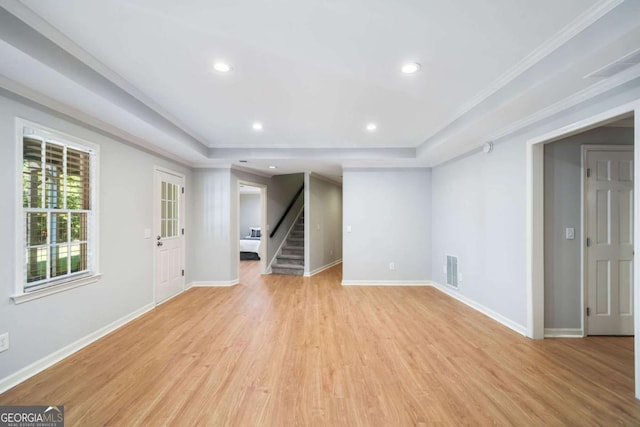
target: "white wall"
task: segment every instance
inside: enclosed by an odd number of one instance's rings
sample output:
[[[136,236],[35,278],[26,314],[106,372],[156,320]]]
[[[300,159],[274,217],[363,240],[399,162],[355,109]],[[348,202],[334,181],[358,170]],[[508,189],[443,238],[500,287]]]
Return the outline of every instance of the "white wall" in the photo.
[[[342,257],[342,189],[339,185],[330,183],[311,174],[309,178],[309,196],[305,221],[309,226],[309,262],[308,269],[305,273],[313,274],[339,261]]]
[[[545,219],[545,276],[544,299],[545,315],[544,324],[545,328],[560,329],[581,329],[581,312],[582,308],[581,291],[581,247],[584,240],[581,231],[581,188],[582,178],[581,165],[582,159],[581,144],[617,144],[621,145],[633,144],[633,128],[601,127],[577,135],[547,144],[544,148],[544,167],[545,195],[544,199]],[[568,226],[575,229],[575,240],[565,239],[565,230]]]
[[[232,215],[232,196],[231,169],[218,169],[198,169],[194,171],[191,192],[186,194],[192,195],[192,212],[190,224],[187,228],[188,244],[191,249],[188,259],[188,266],[187,270],[191,272],[191,281],[198,282],[212,282],[223,284],[237,280],[237,261],[238,255],[236,238],[237,234],[237,218]],[[236,251],[232,253],[231,246],[235,247]]]
[[[240,237],[251,236],[251,227],[261,227],[261,197],[259,193],[240,193],[239,198],[240,208],[239,212],[240,228]]]
[[[171,169],[186,175],[186,188],[190,187],[192,181],[190,170],[170,161],[151,155],[78,124],[72,120],[30,103],[0,96],[0,192],[4,196],[0,198],[0,269],[4,278],[0,285],[0,333],[8,332],[10,336],[10,349],[0,354],[0,380],[37,361],[126,316],[149,307],[153,302],[153,261],[154,239],[144,239],[144,228],[153,229],[153,182],[155,165]],[[18,159],[14,120],[16,116],[84,139],[100,145],[99,233],[100,270],[104,274],[98,282],[21,304],[16,306],[10,298],[14,291],[16,256],[16,239],[22,236],[22,231],[15,228]]]
[[[432,194],[433,216],[432,279],[439,284],[446,284],[446,275],[442,267],[446,265],[446,255],[458,256],[459,282],[458,293],[508,318],[519,325],[526,325],[525,258],[525,244],[523,238],[525,226],[525,169],[524,144],[497,144],[489,155],[479,152],[433,169],[433,190]]]
[[[425,169],[345,169],[343,175],[343,284],[383,283],[394,284],[426,283],[431,277],[431,243],[432,239],[431,216],[432,203],[431,190],[431,170]],[[391,270],[388,265],[395,262],[395,270]]]

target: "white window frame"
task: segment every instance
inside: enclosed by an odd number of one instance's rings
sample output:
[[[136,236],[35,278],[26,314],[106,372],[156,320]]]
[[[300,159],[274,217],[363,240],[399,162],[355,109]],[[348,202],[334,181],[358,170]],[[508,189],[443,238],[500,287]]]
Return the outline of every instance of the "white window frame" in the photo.
[[[15,200],[16,212],[15,242],[16,252],[15,275],[15,290],[12,298],[15,305],[92,283],[97,282],[101,276],[99,268],[99,208],[98,204],[99,184],[99,165],[100,151],[98,145],[58,130],[17,117],[15,121],[16,143],[16,196]],[[25,218],[23,203],[23,131],[25,127],[36,130],[38,136],[60,142],[71,148],[90,152],[91,219],[88,225],[88,231],[89,271],[81,274],[64,276],[36,286],[32,289],[26,290],[25,265],[26,261]]]

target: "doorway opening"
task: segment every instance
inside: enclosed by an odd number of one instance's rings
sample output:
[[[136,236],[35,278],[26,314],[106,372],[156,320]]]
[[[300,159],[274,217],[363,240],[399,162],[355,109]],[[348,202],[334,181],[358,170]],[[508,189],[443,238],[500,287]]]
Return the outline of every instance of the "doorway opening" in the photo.
[[[633,206],[633,150],[634,136],[633,121],[627,115],[621,119],[544,145],[544,337],[582,337],[588,335],[633,335],[633,300],[632,296]]]
[[[268,240],[266,235],[267,221],[266,193],[267,189],[266,186],[249,182],[238,182],[238,228],[239,250],[239,274],[242,263],[259,263],[259,270],[261,274],[265,274],[267,267],[267,245]]]
[[[545,329],[545,214],[544,208],[545,196],[544,174],[545,170],[545,146],[559,140],[622,120],[633,120],[634,157],[637,158],[640,147],[636,143],[640,138],[640,105],[636,101],[604,112],[589,118],[555,130],[528,141],[526,145],[527,212],[526,227],[527,269],[527,315],[528,319],[527,336],[536,339],[544,339]],[[640,340],[634,340],[635,376],[635,397],[640,399]],[[640,282],[635,275],[632,280],[633,309],[636,313],[640,306],[639,292]],[[634,316],[634,335],[640,335],[640,325],[639,316]],[[640,241],[640,234],[635,227],[633,233],[633,245],[637,246]],[[633,168],[633,177],[640,176],[640,168],[634,163]],[[632,223],[636,223],[640,213],[635,208]],[[637,200],[640,188],[633,189],[633,198]],[[633,259],[632,268],[637,272],[639,262]],[[587,314],[585,309],[580,316]]]

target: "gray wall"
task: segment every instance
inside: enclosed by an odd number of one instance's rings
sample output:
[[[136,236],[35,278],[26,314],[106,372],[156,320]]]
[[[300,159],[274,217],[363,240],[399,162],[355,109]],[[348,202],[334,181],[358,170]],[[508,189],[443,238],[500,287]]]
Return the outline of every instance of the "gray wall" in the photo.
[[[446,254],[459,255],[459,267],[463,277],[459,290],[450,291],[493,311],[521,331],[527,331],[526,214],[527,191],[526,180],[526,144],[528,140],[625,104],[640,99],[640,80],[634,80],[622,86],[523,129],[507,137],[494,141],[494,151],[487,155],[476,151],[433,168],[433,256],[432,260],[433,278],[438,283],[445,283],[442,267]],[[479,137],[478,146],[483,141]]]
[[[261,197],[259,193],[240,193],[239,197],[240,199],[240,209],[239,213],[240,221],[240,237],[251,236],[251,227],[261,227],[261,205],[260,201]]]
[[[304,183],[304,173],[273,176],[269,181],[267,200],[267,219],[270,233],[274,228],[298,190]],[[297,214],[304,205],[304,197],[301,195],[285,220],[276,233],[273,238],[269,238],[267,261],[269,263],[273,260],[280,245],[283,241]]]
[[[583,240],[581,229],[581,185],[582,181],[581,166],[582,156],[580,147],[584,144],[633,144],[633,128],[601,127],[561,140],[546,144],[544,148],[545,204],[545,286],[544,290],[545,300],[545,328],[581,328],[581,247]],[[565,230],[568,226],[575,229],[575,240],[565,239]]]
[[[446,255],[458,256],[459,282],[459,293],[488,308],[497,312],[521,325],[526,323],[524,307],[526,303],[525,284],[525,244],[523,238],[525,227],[525,153],[523,144],[498,144],[490,154],[476,153],[442,166],[433,169],[433,236],[432,279],[439,284],[446,284],[446,275],[443,268],[446,264]]]
[[[171,169],[186,175],[186,188],[190,189],[193,180],[189,170],[170,161],[149,154],[82,126],[69,119],[31,103],[0,97],[0,194],[0,234],[2,241],[0,248],[0,269],[4,278],[0,285],[0,332],[10,332],[10,349],[0,354],[0,380],[5,377],[122,318],[153,303],[153,261],[154,239],[144,239],[144,228],[153,229],[153,182],[155,165]],[[99,244],[101,281],[17,305],[10,298],[14,290],[17,240],[23,233],[15,227],[18,156],[15,137],[15,116],[88,140],[100,146],[99,213]],[[187,194],[187,215],[191,207]],[[187,283],[190,279],[190,272],[187,268]],[[193,254],[187,248],[187,257]]]
[[[431,192],[431,171],[427,169],[348,169],[343,172],[343,282],[348,283],[380,282],[397,283],[424,282],[431,278],[431,243],[432,239],[431,218],[432,203]],[[389,266],[391,262],[395,263],[395,270],[390,270]]]
[[[342,255],[342,188],[336,184],[330,183],[311,174],[309,178],[309,196],[305,220],[309,226],[309,263],[307,273],[313,274],[317,271],[341,259]]]

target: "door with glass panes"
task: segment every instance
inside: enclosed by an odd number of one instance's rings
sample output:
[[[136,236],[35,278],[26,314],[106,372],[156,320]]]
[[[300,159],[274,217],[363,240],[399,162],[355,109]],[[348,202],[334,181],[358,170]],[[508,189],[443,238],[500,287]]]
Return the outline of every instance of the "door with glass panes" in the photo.
[[[184,288],[184,239],[183,222],[184,200],[184,177],[170,173],[166,171],[156,170],[155,185],[156,189],[155,218],[155,247],[156,273],[155,277],[156,303],[159,303],[181,292]]]

